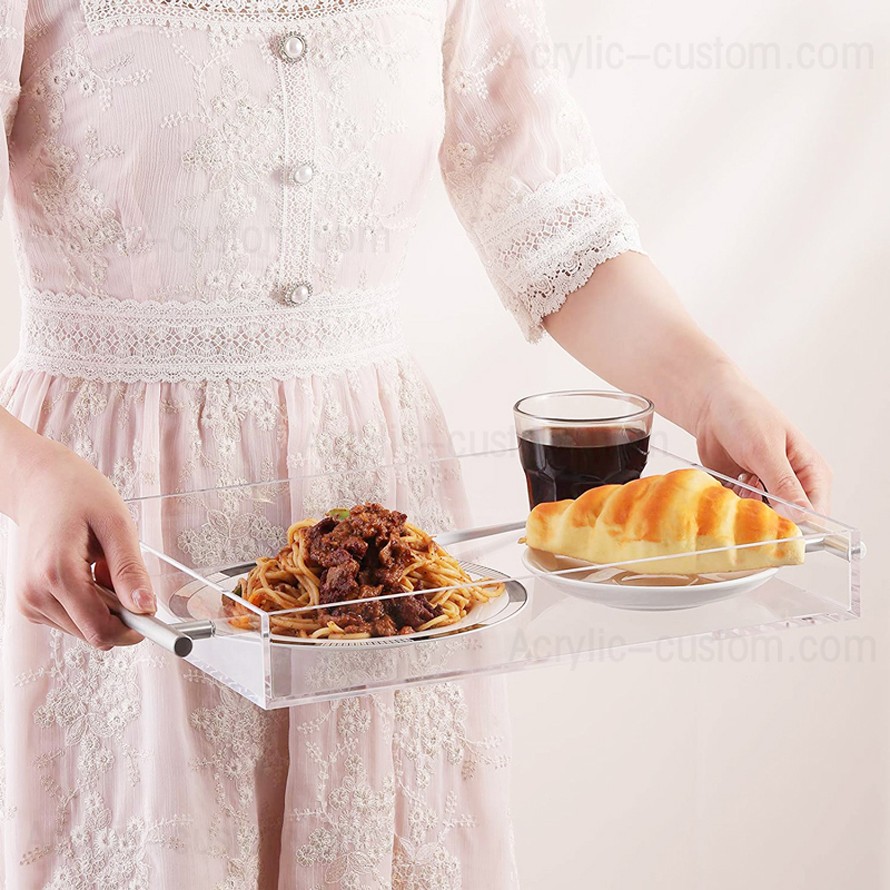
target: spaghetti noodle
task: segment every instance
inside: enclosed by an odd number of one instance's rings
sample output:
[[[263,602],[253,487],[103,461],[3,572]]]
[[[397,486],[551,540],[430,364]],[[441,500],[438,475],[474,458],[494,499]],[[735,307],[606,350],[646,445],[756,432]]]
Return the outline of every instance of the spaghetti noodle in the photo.
[[[332,511],[322,520],[307,519],[295,522],[288,528],[287,543],[275,557],[262,557],[233,591],[249,603],[270,613],[302,608],[306,611],[273,615],[270,619],[271,632],[301,638],[362,639],[414,633],[457,623],[476,605],[501,595],[505,589],[503,582],[475,580],[429,534],[408,522],[405,514],[368,503],[345,510]],[[256,627],[256,614],[225,596],[223,605],[236,627]]]

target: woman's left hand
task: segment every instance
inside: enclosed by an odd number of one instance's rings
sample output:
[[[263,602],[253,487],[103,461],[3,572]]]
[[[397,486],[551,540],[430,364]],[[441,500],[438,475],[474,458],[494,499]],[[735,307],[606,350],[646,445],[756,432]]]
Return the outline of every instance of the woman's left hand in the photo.
[[[703,465],[733,478],[738,478],[747,473],[759,478],[768,492],[789,501],[824,514],[829,513],[830,505],[832,470],[825,460],[796,427],[734,368],[729,365],[709,389],[708,398],[702,406],[694,429],[700,458]]]
[[[702,464],[736,480],[745,472],[756,475],[771,494],[822,513],[829,512],[831,473],[827,463],[806,439],[734,366],[723,350],[699,329],[662,275],[647,256],[629,250],[600,264],[587,283],[569,295],[560,309],[543,317],[544,328],[575,358],[616,387],[649,396],[660,413],[696,436]]]

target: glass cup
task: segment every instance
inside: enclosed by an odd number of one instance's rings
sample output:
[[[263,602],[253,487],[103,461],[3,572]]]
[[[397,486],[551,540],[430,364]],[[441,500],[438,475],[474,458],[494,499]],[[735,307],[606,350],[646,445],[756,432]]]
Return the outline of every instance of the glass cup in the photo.
[[[647,462],[654,406],[650,400],[638,395],[612,391],[566,391],[532,395],[518,400],[513,409],[521,462],[527,479],[529,501],[531,508],[540,503],[578,497],[587,490],[605,484],[621,484],[639,478]]]

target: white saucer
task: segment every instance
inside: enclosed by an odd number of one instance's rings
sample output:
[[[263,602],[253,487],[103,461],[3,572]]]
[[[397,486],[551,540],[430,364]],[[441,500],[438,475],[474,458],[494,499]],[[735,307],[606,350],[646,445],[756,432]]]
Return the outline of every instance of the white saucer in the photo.
[[[543,579],[563,592],[615,608],[648,611],[662,611],[692,608],[749,592],[762,585],[777,573],[777,568],[753,571],[718,574],[686,575],[667,574],[661,575],[635,573],[613,567],[601,568],[591,563],[526,547],[522,555],[523,563],[533,575]],[[561,570],[588,569],[567,574],[552,574]]]

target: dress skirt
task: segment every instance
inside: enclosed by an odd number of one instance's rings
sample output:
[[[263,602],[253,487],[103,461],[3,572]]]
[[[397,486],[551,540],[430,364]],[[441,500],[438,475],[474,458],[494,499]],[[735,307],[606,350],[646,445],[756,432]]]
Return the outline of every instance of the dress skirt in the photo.
[[[509,811],[509,733],[503,680],[480,678],[264,711],[186,663],[146,642],[105,652],[24,618],[15,605],[19,529],[4,516],[0,541],[0,606],[2,610],[2,728],[0,808],[2,886],[11,890],[155,890],[184,887],[196,890],[448,890],[517,887]],[[308,517],[337,506],[373,499],[408,513],[412,522],[433,531],[467,519],[462,494],[427,458],[449,455],[448,435],[438,403],[411,357],[396,357],[334,374],[252,382],[109,382],[59,376],[9,365],[0,376],[0,404],[39,433],[64,443],[108,476],[124,498],[304,476],[303,509]],[[172,555],[198,564],[257,557],[269,536],[268,519],[231,502],[195,508],[170,542]],[[406,468],[395,480],[377,468],[395,464]]]

